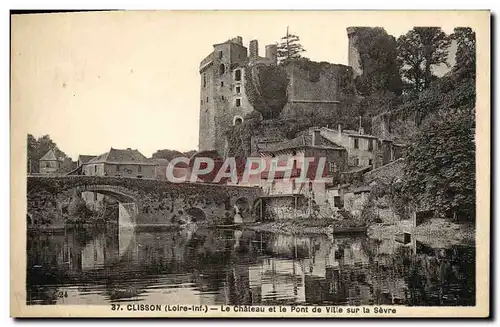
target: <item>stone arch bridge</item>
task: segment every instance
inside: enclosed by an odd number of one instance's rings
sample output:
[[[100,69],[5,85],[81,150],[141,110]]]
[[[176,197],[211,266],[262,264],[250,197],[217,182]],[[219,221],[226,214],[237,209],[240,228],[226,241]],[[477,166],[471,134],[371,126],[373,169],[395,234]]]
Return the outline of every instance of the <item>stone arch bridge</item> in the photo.
[[[109,196],[119,201],[119,220],[120,226],[155,225],[169,225],[176,221],[186,219],[198,221],[205,221],[211,224],[232,224],[236,212],[243,218],[243,222],[252,222],[256,220],[259,213],[257,209],[261,189],[257,187],[232,186],[203,183],[173,183],[166,181],[117,177],[75,176],[46,177],[42,176],[27,176],[27,214],[28,226],[36,227],[37,225],[52,226],[63,225],[69,216],[68,208],[74,198],[81,198],[81,192],[94,192]]]

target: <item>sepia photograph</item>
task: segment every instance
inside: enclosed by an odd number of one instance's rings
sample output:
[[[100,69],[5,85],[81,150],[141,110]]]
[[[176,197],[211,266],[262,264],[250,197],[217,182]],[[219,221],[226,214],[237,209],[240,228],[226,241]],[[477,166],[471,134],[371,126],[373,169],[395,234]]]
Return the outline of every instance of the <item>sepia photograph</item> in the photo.
[[[286,318],[314,317],[489,317],[490,179],[490,11],[366,11],[157,11],[19,13],[11,14],[11,279],[11,317],[250,317]]]

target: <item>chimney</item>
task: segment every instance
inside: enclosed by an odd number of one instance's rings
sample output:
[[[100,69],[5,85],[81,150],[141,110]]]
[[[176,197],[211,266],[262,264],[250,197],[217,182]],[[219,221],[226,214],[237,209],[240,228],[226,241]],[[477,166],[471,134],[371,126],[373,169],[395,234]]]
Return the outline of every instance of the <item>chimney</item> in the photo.
[[[251,40],[249,44],[249,55],[250,59],[254,59],[258,57],[258,40]]]
[[[320,134],[320,130],[313,130],[312,133],[312,146],[316,146],[319,145],[321,136]]]
[[[271,45],[266,45],[265,50],[265,54],[266,58],[270,59],[273,63],[275,66],[277,63],[277,45],[275,44],[269,44]]]

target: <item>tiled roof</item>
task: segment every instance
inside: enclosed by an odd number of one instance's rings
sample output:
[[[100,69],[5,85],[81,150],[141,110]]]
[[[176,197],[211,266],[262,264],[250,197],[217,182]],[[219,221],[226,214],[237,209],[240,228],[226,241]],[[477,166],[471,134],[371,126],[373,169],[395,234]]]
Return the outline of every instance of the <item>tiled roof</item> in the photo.
[[[369,134],[359,133],[359,131],[351,130],[342,130],[342,133],[352,136],[356,136],[370,138],[376,138],[378,137]]]
[[[79,155],[78,160],[79,161],[83,162],[81,163],[86,163],[90,161],[91,160],[97,156],[95,155]]]
[[[320,135],[316,141],[313,145],[313,138],[312,134],[308,133],[301,133],[303,134],[296,137],[296,138],[278,143],[269,144],[266,148],[261,150],[261,152],[275,152],[284,150],[297,148],[309,146],[310,147],[320,147],[330,149],[343,149],[345,148],[327,139]]]
[[[58,161],[58,159],[55,153],[54,149],[52,149],[48,151],[43,157],[38,160],[42,161]]]
[[[111,148],[110,151],[100,155],[89,161],[88,163],[138,163],[149,165],[154,165],[148,159],[137,150],[127,149],[115,149]]]

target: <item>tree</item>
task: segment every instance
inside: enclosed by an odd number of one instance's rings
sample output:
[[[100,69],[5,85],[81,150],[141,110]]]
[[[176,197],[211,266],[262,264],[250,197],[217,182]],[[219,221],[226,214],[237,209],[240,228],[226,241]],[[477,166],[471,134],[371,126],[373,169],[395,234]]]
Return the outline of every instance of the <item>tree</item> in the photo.
[[[471,28],[467,27],[459,27],[454,29],[454,33],[450,37],[457,42],[456,63],[454,67],[454,71],[458,73],[459,76],[467,75],[463,77],[475,78],[476,66],[476,38],[475,33]]]
[[[306,51],[300,43],[300,39],[297,35],[289,34],[289,29],[287,26],[287,31],[285,36],[280,39],[282,40],[278,43],[277,52],[278,63],[283,63],[289,60],[301,58],[301,53]]]
[[[402,75],[410,84],[413,92],[417,93],[428,87],[435,78],[432,72],[432,66],[442,64],[447,64],[448,50],[451,40],[439,27],[415,27],[406,34],[399,37],[397,41],[397,45],[398,59],[400,63],[400,71]]]
[[[474,120],[470,111],[458,109],[441,112],[435,119],[431,121],[415,135],[414,142],[409,148],[407,153],[404,180],[404,191],[419,206],[435,209],[442,215],[473,219],[475,214],[475,135]]]
[[[186,157],[190,158],[196,153],[198,152],[195,150],[190,150],[188,151],[187,151],[183,153]]]
[[[355,46],[359,53],[360,59],[360,63],[363,73],[356,78],[356,86],[358,91],[365,96],[376,92],[390,92],[399,95],[402,91],[402,82],[399,73],[395,38],[387,33],[383,28],[377,27],[373,28],[367,27],[355,27],[357,36]]]

